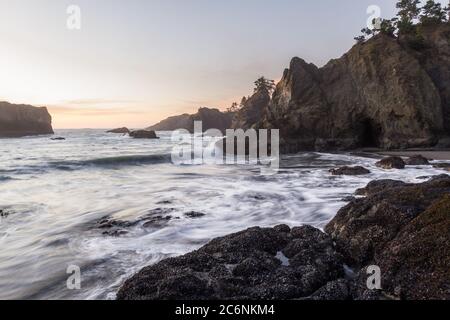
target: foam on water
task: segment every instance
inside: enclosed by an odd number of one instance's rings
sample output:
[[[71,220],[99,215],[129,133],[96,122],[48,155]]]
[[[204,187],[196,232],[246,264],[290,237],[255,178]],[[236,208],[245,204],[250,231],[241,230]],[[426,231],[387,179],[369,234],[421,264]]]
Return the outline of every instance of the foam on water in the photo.
[[[0,180],[0,209],[7,208],[10,214],[0,222],[0,298],[69,299],[112,299],[123,281],[144,266],[155,263],[167,257],[180,255],[198,248],[213,238],[255,226],[273,226],[284,223],[294,227],[307,223],[322,229],[345,203],[341,200],[374,179],[398,179],[410,182],[423,182],[418,177],[444,173],[429,166],[386,171],[375,167],[376,159],[345,154],[328,154],[306,153],[284,157],[278,175],[262,176],[257,166],[204,165],[200,166],[174,166],[168,159],[172,146],[169,133],[161,133],[161,140],[134,140],[121,135],[107,134],[94,130],[57,131],[58,136],[67,137],[65,141],[52,141],[47,137],[0,140],[0,176],[9,178]],[[96,227],[96,222],[105,216],[123,221],[133,221],[159,208],[171,210],[172,220],[150,228],[138,224],[128,229],[129,233],[120,237],[103,235],[103,230]],[[328,169],[341,165],[362,165],[371,170],[372,174],[356,177],[336,177],[329,174]],[[82,289],[73,291],[66,289],[67,265],[80,265],[82,273]],[[190,218],[184,214],[192,211],[206,214],[197,218]]]

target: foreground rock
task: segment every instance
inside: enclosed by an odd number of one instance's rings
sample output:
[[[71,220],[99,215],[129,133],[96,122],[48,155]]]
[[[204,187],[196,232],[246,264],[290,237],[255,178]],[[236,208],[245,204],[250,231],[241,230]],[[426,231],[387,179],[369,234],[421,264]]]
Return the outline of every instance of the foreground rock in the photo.
[[[398,157],[388,157],[386,158],[385,158],[376,163],[376,166],[385,169],[404,169],[406,165],[402,158]]]
[[[365,189],[366,198],[355,199],[341,210],[325,229],[329,235],[309,226],[290,229],[286,226],[279,226],[272,229],[253,228],[215,240],[198,250],[181,257],[168,259],[144,269],[123,284],[118,294],[118,299],[181,299],[185,300],[238,299],[310,299],[314,300],[339,299],[450,299],[450,196],[450,175],[441,175],[421,184],[409,184],[393,180],[373,181]],[[367,266],[377,265],[381,268],[382,290],[367,289]]]
[[[199,250],[180,257],[165,260],[153,266],[144,269],[125,283],[118,293],[117,299],[183,299],[187,300],[218,299],[290,299],[307,297],[326,285],[330,281],[344,276],[341,256],[334,251],[332,239],[320,231],[311,227],[290,228],[286,226],[279,226],[272,229],[254,228],[214,240]]]
[[[156,134],[155,131],[143,130],[137,130],[129,133],[130,137],[132,137],[136,139],[159,139]]]
[[[28,105],[16,105],[5,102],[0,102],[0,137],[19,137],[36,135],[53,134],[54,132],[52,128],[52,119],[46,107],[35,107]]]
[[[368,265],[378,265],[382,271],[383,295],[403,299],[450,299],[450,275],[448,271],[450,267],[450,175],[441,175],[421,184],[392,184],[390,188],[384,181],[384,190],[368,192],[367,198],[356,200],[340,210],[337,215],[325,229],[337,243],[338,251],[343,254],[347,263],[364,274]],[[359,297],[374,296],[369,294],[364,283],[358,283],[355,295]]]
[[[130,133],[130,130],[128,128],[124,127],[120,128],[118,128],[107,131],[107,133],[111,133],[124,134]]]
[[[363,175],[370,174],[370,171],[367,169],[363,167],[359,166],[351,167],[345,166],[343,167],[338,168],[334,169],[331,169],[329,172],[333,175]]]

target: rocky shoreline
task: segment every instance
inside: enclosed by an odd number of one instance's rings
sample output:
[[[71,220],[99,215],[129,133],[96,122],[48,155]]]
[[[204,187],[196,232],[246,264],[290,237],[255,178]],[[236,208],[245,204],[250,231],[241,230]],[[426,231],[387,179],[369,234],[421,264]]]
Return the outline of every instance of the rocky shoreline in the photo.
[[[335,217],[325,228],[324,232],[310,226],[290,227],[282,224],[273,228],[253,228],[213,240],[198,250],[179,257],[167,259],[143,269],[124,283],[117,294],[117,300],[174,300],[251,299],[365,300],[404,299],[450,299],[450,276],[448,272],[450,265],[450,176],[443,174],[420,184],[411,184],[393,180],[374,180],[364,188],[356,191],[355,196]],[[380,269],[381,290],[368,289],[367,283],[371,265]]]

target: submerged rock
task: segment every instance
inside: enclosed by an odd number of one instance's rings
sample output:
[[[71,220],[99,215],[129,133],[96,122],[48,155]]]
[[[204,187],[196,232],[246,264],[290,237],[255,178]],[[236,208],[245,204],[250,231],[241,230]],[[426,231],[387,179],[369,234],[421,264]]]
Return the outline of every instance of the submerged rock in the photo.
[[[329,172],[333,175],[363,175],[370,174],[370,171],[367,169],[361,166],[357,166],[353,167],[344,166],[344,167],[337,168],[335,169],[331,169]]]
[[[286,226],[279,226],[272,229],[253,228],[221,238],[215,239],[201,249],[177,258],[166,259],[155,265],[144,269],[124,283],[116,297],[121,300],[148,299],[183,299],[187,300],[212,299],[290,299],[308,297],[332,280],[343,276],[342,258],[334,249],[332,239],[320,231],[311,227],[290,228]],[[280,252],[289,262],[285,263],[279,260]]]
[[[430,164],[427,158],[426,158],[421,155],[416,155],[411,157],[405,161],[406,165],[430,165]]]
[[[141,130],[137,130],[129,133],[130,136],[137,139],[159,139],[156,134],[155,131]]]
[[[402,158],[398,157],[388,157],[381,160],[376,163],[376,166],[385,169],[404,169],[406,164],[405,163]]]
[[[432,166],[434,167],[434,168],[446,170],[446,171],[450,171],[450,163],[439,163]]]
[[[199,218],[205,216],[205,214],[200,212],[190,211],[191,212],[186,212],[184,215],[190,218]]]
[[[56,141],[62,141],[67,139],[63,137],[53,137],[55,138],[51,138],[51,140]]]

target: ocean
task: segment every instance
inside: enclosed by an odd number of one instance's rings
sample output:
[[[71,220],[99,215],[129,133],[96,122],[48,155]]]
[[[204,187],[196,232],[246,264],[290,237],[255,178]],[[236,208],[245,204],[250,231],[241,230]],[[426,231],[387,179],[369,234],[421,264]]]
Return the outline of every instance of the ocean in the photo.
[[[323,228],[346,203],[344,199],[374,179],[397,179],[410,182],[424,182],[423,177],[445,173],[429,166],[387,171],[375,167],[376,157],[344,153],[335,154],[305,153],[283,156],[278,174],[262,175],[258,165],[174,165],[169,154],[175,145],[169,132],[159,132],[160,140],[140,140],[117,134],[109,134],[101,130],[57,130],[56,135],[67,140],[51,140],[49,136],[28,137],[17,139],[0,139],[0,209],[3,213],[0,222],[0,299],[113,299],[122,282],[145,266],[155,263],[167,257],[178,256],[199,248],[213,238],[256,226],[267,227],[283,224],[298,226],[305,224]],[[344,165],[361,165],[372,171],[370,175],[337,177],[329,174],[328,169]],[[70,290],[67,285],[68,266],[80,266],[81,274],[81,289]],[[113,227],[125,232],[111,234],[100,221],[113,221]]]

